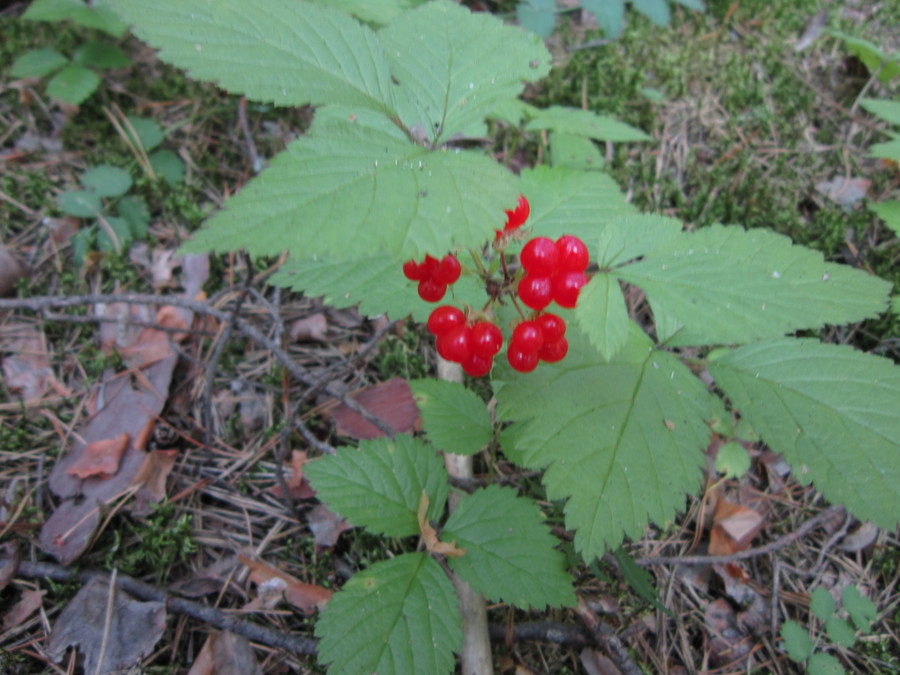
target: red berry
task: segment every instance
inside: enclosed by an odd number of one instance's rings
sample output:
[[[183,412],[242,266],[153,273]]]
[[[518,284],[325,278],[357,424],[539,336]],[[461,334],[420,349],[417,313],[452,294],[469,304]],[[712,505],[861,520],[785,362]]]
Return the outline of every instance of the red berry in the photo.
[[[551,363],[560,361],[566,356],[568,349],[568,341],[563,337],[553,342],[546,342],[538,351],[538,356],[540,360]]]
[[[564,336],[566,329],[566,323],[562,318],[554,314],[546,313],[537,317],[536,321],[541,329],[545,344],[555,342]]]
[[[427,322],[427,328],[434,335],[439,336],[447,332],[451,329],[466,323],[465,314],[459,309],[455,307],[447,305],[443,305],[434,309],[431,313]]]
[[[471,353],[469,333],[469,329],[465,324],[451,329],[447,332],[439,336],[436,343],[436,347],[439,355],[449,361],[457,363],[463,363],[470,357]]]
[[[461,267],[457,258],[453,254],[448,254],[437,265],[432,276],[433,281],[449,285],[454,283],[459,279],[461,272]]]
[[[446,285],[435,282],[433,279],[428,278],[419,282],[418,287],[418,293],[421,299],[425,300],[427,302],[437,302],[441,300],[445,294],[446,290]]]
[[[511,347],[507,353],[507,357],[510,364],[513,369],[519,372],[525,373],[533,371],[536,367],[539,360],[537,351],[528,351]]]
[[[414,260],[408,260],[403,265],[403,272],[407,279],[414,281],[421,281],[426,278],[425,276],[426,270],[422,265]]]
[[[534,276],[530,274],[526,274],[520,281],[517,288],[519,297],[523,303],[531,309],[540,310],[547,306],[551,302],[553,295],[553,289],[551,277]]]
[[[556,245],[551,239],[544,237],[536,237],[527,242],[520,255],[520,259],[522,266],[527,272],[536,276],[550,277],[556,274],[559,270],[559,251]]]
[[[470,343],[473,355],[485,359],[492,359],[499,351],[502,345],[503,339],[501,330],[495,324],[485,321],[478,321],[470,328]]]
[[[489,373],[493,364],[493,357],[487,358],[482,357],[477,354],[473,353],[462,365],[464,372],[473,377],[483,377]]]
[[[558,272],[584,272],[588,265],[589,259],[589,254],[586,245],[578,238],[572,235],[566,235],[561,237],[556,241],[556,245],[559,255],[559,259]]]
[[[528,352],[536,352],[540,348],[544,341],[541,329],[539,325],[536,321],[523,321],[514,328],[510,343],[510,349],[527,351]]]
[[[580,272],[562,272],[553,278],[552,282],[553,290],[552,295],[555,302],[562,307],[571,308],[575,308],[581,288],[587,283],[588,279],[584,273]]]
[[[509,230],[518,228],[526,222],[530,214],[530,206],[524,195],[520,195],[517,206],[514,210],[506,210],[507,220],[504,229]]]

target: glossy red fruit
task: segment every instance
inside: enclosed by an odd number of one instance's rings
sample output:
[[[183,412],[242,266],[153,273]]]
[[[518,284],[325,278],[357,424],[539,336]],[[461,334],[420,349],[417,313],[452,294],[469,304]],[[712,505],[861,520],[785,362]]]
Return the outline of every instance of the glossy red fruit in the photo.
[[[436,344],[437,351],[440,356],[449,361],[457,363],[463,363],[469,359],[471,352],[469,333],[469,329],[465,324],[451,329],[447,332],[438,337]]]
[[[493,364],[493,357],[485,358],[473,353],[462,365],[464,372],[473,377],[483,377],[489,373]]]
[[[546,342],[538,351],[538,356],[540,360],[551,363],[560,361],[566,356],[568,349],[568,341],[563,337],[553,342]]]
[[[553,278],[552,283],[553,288],[552,295],[554,301],[562,307],[569,308],[575,308],[581,288],[587,283],[588,279],[584,273],[580,272],[562,272]]]
[[[432,280],[438,283],[442,283],[448,285],[455,283],[459,279],[461,272],[461,267],[457,258],[452,254],[448,254],[437,264],[432,276]]]
[[[551,313],[544,313],[537,317],[536,321],[541,329],[545,344],[555,342],[564,336],[566,329],[566,322],[560,317]]]
[[[528,351],[511,347],[507,352],[508,361],[513,369],[519,372],[525,373],[533,371],[538,364],[539,359],[537,351]]]
[[[589,254],[586,245],[578,238],[572,235],[566,235],[559,238],[556,242],[556,247],[559,253],[558,264],[558,272],[584,272],[588,265],[589,261]]]
[[[539,324],[535,321],[524,321],[516,326],[510,340],[510,349],[515,349],[530,352],[536,352],[540,348],[544,341],[543,335]]]
[[[501,329],[492,323],[485,321],[478,321],[470,328],[470,344],[473,355],[477,355],[483,359],[491,359],[500,351],[503,341]]]
[[[553,288],[551,278],[526,274],[520,281],[517,288],[519,299],[528,307],[535,310],[540,310],[549,305],[553,298]]]
[[[446,290],[446,285],[438,283],[430,278],[419,281],[418,288],[418,293],[421,299],[425,300],[427,302],[438,302],[444,297]]]
[[[434,335],[439,336],[447,332],[451,329],[466,323],[465,314],[459,309],[455,307],[447,305],[443,305],[434,309],[429,316],[427,323],[428,330]]]
[[[419,263],[414,260],[408,260],[403,265],[403,272],[407,279],[414,281],[421,281],[425,279],[427,270]]]
[[[514,210],[506,210],[507,220],[504,229],[508,231],[519,228],[526,222],[530,214],[530,205],[524,195],[520,195],[517,206]]]
[[[526,243],[520,254],[520,261],[524,269],[530,274],[541,277],[551,277],[559,271],[559,252],[555,242],[546,237],[536,237]]]

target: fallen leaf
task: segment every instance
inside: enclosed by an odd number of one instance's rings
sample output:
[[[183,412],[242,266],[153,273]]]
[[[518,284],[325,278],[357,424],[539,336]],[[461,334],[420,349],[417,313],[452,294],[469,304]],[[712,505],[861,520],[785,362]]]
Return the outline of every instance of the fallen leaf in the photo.
[[[704,616],[708,639],[709,666],[716,668],[727,665],[733,670],[742,670],[741,665],[750,652],[752,645],[747,635],[742,631],[737,622],[736,617],[727,600],[721,598],[708,605]]]
[[[870,522],[863,522],[860,526],[843,538],[837,546],[838,549],[851,552],[858,552],[868,547],[874,543],[878,535],[878,528]]]
[[[308,525],[314,537],[315,544],[322,548],[330,548],[334,546],[341,533],[353,527],[339,516],[330,510],[323,504],[319,504],[308,513]]]
[[[84,448],[78,460],[66,469],[66,473],[82,479],[93,476],[108,479],[117,473],[121,461],[131,439],[130,433],[126,432],[115,438],[105,439],[88,443]]]
[[[254,651],[247,639],[230,632],[212,633],[208,638],[187,675],[263,675],[256,658]]]
[[[462,557],[467,553],[466,549],[460,549],[456,547],[455,540],[449,543],[441,542],[438,538],[436,530],[427,519],[427,514],[430,501],[424,488],[420,499],[417,512],[417,517],[422,538],[428,551],[450,557]]]
[[[579,659],[587,675],[621,675],[621,672],[611,660],[595,650],[584,648],[580,654]]]
[[[831,200],[846,208],[852,207],[858,202],[865,197],[872,182],[862,178],[846,178],[838,175],[834,178],[826,181],[820,181],[815,184],[816,190]]]
[[[303,467],[308,460],[307,453],[303,451],[292,450],[291,467],[291,472],[285,481],[289,492],[292,498],[297,499],[309,499],[314,497],[316,493],[304,476],[303,471]],[[272,493],[279,498],[285,497],[279,484],[272,487]]]
[[[4,297],[13,293],[19,280],[25,276],[25,269],[19,262],[8,247],[0,246],[0,297]]]
[[[27,590],[22,592],[22,597],[4,616],[1,630],[6,631],[23,623],[35,612],[41,607],[43,598],[47,591],[40,590]]]
[[[5,386],[11,394],[25,401],[36,401],[52,388],[64,396],[70,393],[57,382],[50,367],[50,358],[47,350],[45,336],[33,324],[19,323],[11,323],[4,326],[0,338],[0,351],[10,354],[4,358],[2,367]]]
[[[176,450],[155,450],[147,453],[141,466],[132,478],[131,485],[140,487],[135,495],[135,502],[131,509],[132,513],[139,516],[146,516],[151,512],[150,503],[160,503],[166,496],[166,480],[173,469],[180,453]]]
[[[381,419],[396,433],[412,433],[420,427],[419,411],[407,382],[401,378],[394,378],[385,382],[356,391],[349,396]],[[362,440],[368,440],[379,437],[384,437],[384,433],[357,413],[352,411],[343,404],[338,404],[334,408],[323,410],[323,413],[334,421],[339,435]]]
[[[328,323],[324,314],[320,312],[295,321],[291,324],[288,332],[292,341],[310,340],[319,341],[325,341],[328,327]]]
[[[18,545],[15,541],[9,541],[3,545],[3,553],[4,563],[0,570],[0,592],[10,583],[10,581],[14,578],[21,560],[21,551]]]
[[[714,555],[728,555],[748,548],[752,540],[761,530],[764,524],[764,519],[758,512],[746,506],[733,503],[723,498],[717,502],[713,518],[713,525],[710,534],[709,554]]]
[[[275,588],[280,596],[305,614],[310,614],[316,609],[323,609],[334,592],[319,586],[305,583],[267,563],[244,555],[239,555],[238,560],[250,570],[250,580],[258,586],[262,586],[265,592],[267,583],[270,590]]]
[[[103,643],[110,592],[109,582],[95,577],[83,587],[62,611],[54,624],[47,649],[48,655],[58,664],[69,646],[76,646],[85,658],[83,673],[97,673],[102,660],[99,673],[109,673],[131,667],[150,653],[163,634],[166,623],[165,603],[136,601],[118,587],[114,591],[105,652],[99,652]]]

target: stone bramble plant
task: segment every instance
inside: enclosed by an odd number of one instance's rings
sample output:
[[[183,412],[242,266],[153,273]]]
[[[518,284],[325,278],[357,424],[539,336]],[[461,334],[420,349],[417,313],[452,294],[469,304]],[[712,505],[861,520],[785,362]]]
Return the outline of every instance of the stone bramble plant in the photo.
[[[882,527],[895,527],[900,509],[900,370],[888,360],[792,333],[876,317],[888,307],[889,283],[833,262],[774,233],[721,225],[688,232],[673,218],[635,213],[608,175],[559,163],[513,174],[467,140],[485,137],[487,117],[519,117],[568,139],[640,140],[641,133],[584,111],[539,111],[517,100],[525,82],[536,82],[550,70],[550,55],[537,36],[442,0],[372,16],[366,25],[322,1],[109,0],[109,4],[168,62],[247,98],[276,105],[317,105],[313,126],[216,213],[185,249],[195,251],[245,249],[253,255],[291,254],[274,281],[340,306],[357,304],[364,315],[414,316],[436,334],[438,353],[489,381],[497,401],[494,421],[480,398],[460,384],[428,379],[410,383],[422,409],[424,438],[377,439],[309,463],[308,475],[320,498],[352,523],[387,537],[421,536],[425,550],[397,555],[357,574],[333,597],[317,624],[320,660],[336,672],[451,673],[461,642],[459,605],[442,563],[490,600],[535,608],[574,604],[573,587],[536,504],[498,485],[476,490],[447,516],[448,480],[436,450],[469,456],[498,443],[508,460],[542,473],[548,499],[565,500],[565,517],[577,550],[587,562],[653,523],[668,523],[700,484],[711,427],[727,438],[737,414],[827,498]],[[644,291],[654,320],[646,330],[628,315],[622,284]]]

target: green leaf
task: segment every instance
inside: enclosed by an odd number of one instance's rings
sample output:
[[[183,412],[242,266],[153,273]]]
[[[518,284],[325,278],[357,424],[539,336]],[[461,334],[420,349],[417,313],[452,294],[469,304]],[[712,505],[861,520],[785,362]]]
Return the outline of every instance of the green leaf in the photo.
[[[817,588],[812,593],[810,597],[810,610],[819,620],[824,622],[833,616],[836,609],[836,604],[831,594],[823,588]]]
[[[331,509],[355,525],[363,526],[372,533],[395,537],[406,537],[419,533],[417,510],[423,490],[427,493],[430,501],[428,517],[436,521],[441,517],[448,491],[448,479],[443,463],[431,447],[407,435],[398,435],[393,440],[383,438],[361,442],[359,448],[340,447],[337,455],[322,457],[304,465],[304,473],[318,493],[319,499],[328,504]]]
[[[595,16],[606,37],[612,39],[618,38],[622,33],[624,26],[624,15],[625,9],[623,0],[583,0],[581,4],[583,8]]]
[[[585,137],[600,141],[624,142],[653,140],[647,134],[636,128],[612,118],[599,115],[593,112],[574,108],[559,106],[552,106],[545,109],[539,109],[537,116],[530,120],[525,127],[526,131],[549,130],[562,132]]]
[[[115,37],[121,37],[128,27],[109,11],[108,2],[100,0],[95,0],[92,7],[88,6],[81,0],[34,0],[24,14],[23,18],[29,20],[55,22],[69,19],[84,27],[99,29]]]
[[[135,239],[143,238],[147,234],[149,222],[149,211],[145,202],[142,198],[130,195],[124,197],[117,202],[116,206],[116,210],[119,216],[125,219],[129,225],[132,237]]]
[[[224,251],[245,246],[253,255],[276,255],[287,249],[298,258],[332,257],[336,260],[351,260],[385,252],[402,259],[423,258],[426,252],[439,257],[456,247],[481,246],[504,224],[504,209],[512,208],[518,197],[515,176],[489,158],[475,151],[431,151],[412,142],[380,116],[360,111],[352,122],[339,109],[320,110],[309,135],[295,141],[219,212],[184,250],[196,252],[209,250]]]
[[[294,0],[269,0],[251,3],[233,2],[212,4],[204,0],[109,0],[110,4],[133,26],[136,36],[160,50],[159,58],[186,70],[195,79],[216,82],[227,91],[260,101],[285,106],[337,103],[366,107],[390,114],[394,111],[394,91],[383,49],[373,31],[341,11]]]
[[[575,311],[575,317],[584,332],[603,357],[608,361],[624,346],[628,339],[631,323],[624,297],[617,278],[602,273],[594,276],[581,291]]]
[[[100,83],[100,78],[93,70],[75,65],[70,65],[59,72],[48,82],[46,90],[51,97],[72,105],[79,105],[96,90]]]
[[[849,649],[856,643],[856,636],[855,632],[848,622],[843,619],[836,617],[831,617],[826,622],[826,631],[830,640]]]
[[[530,31],[545,39],[551,35],[556,25],[556,5],[555,0],[523,0],[516,5],[516,15],[520,25],[525,29]]]
[[[684,503],[684,494],[694,492],[699,486],[709,430],[703,420],[724,414],[699,379],[669,353],[655,350],[648,337],[634,326],[625,347],[607,364],[574,325],[566,332],[571,345],[567,358],[558,364],[542,364],[533,374],[516,374],[503,362],[494,368],[499,419],[518,421],[515,445],[525,467],[548,467],[544,479],[549,499],[570,498],[565,509],[567,527],[575,531],[575,545],[587,561],[603,552],[605,547],[618,547],[624,535],[638,536],[649,521],[665,524]]]
[[[598,264],[603,268],[619,265],[644,255],[674,239],[682,230],[682,222],[676,219],[652,214],[636,214],[626,216],[613,221],[601,232],[598,253]]]
[[[507,25],[489,13],[473,13],[466,8],[444,0],[438,0],[404,13],[379,32],[402,96],[406,97],[401,108],[401,117],[408,128],[417,128],[435,146],[447,141],[457,134],[468,135],[475,124],[480,124],[501,100],[518,97],[525,83],[537,81],[549,72],[552,57],[538,36]]]
[[[866,632],[871,629],[871,624],[877,617],[877,608],[873,602],[868,598],[862,595],[857,587],[851,585],[844,588],[842,592],[842,602],[843,608],[847,611],[857,628],[862,631]]]
[[[59,207],[66,214],[80,218],[89,218],[96,217],[102,209],[101,199],[99,195],[92,191],[69,191],[59,195],[56,200]]]
[[[789,238],[770,232],[715,225],[694,232],[681,234],[646,255],[643,260],[619,269],[617,275],[646,291],[654,311],[659,308],[677,318],[685,327],[668,341],[673,346],[747,343],[754,340],[777,337],[801,329],[817,329],[828,323],[842,324],[876,316],[885,310],[890,286],[888,282],[847,266],[824,262],[821,253],[794,245]]]
[[[896,161],[900,161],[900,134],[890,134],[893,140],[882,143],[878,143],[870,146],[868,155],[869,157],[885,159]]]
[[[869,112],[879,117],[890,124],[900,126],[900,101],[895,101],[865,98],[860,101],[861,106]]]
[[[185,173],[185,169],[184,162],[172,150],[162,149],[150,154],[148,158],[155,173],[172,185],[183,182]]]
[[[519,184],[520,192],[526,195],[531,205],[531,214],[525,226],[533,229],[534,234],[555,239],[565,234],[575,235],[585,242],[592,256],[596,256],[598,235],[615,219],[635,212],[634,207],[628,203],[615,181],[605,173],[580,171],[567,168],[540,166],[534,169],[522,170]]]
[[[705,11],[705,4],[700,0],[672,0],[675,2],[685,7],[698,11]]]
[[[121,253],[128,245],[132,240],[130,224],[123,218],[106,216],[104,220],[108,228],[98,224],[97,235],[97,248],[102,252],[113,252]]]
[[[368,0],[314,0],[317,4],[334,8],[353,15],[361,21],[377,25],[383,25],[388,23],[403,12],[422,4],[423,0],[379,0],[375,2]]]
[[[638,595],[657,609],[674,618],[673,613],[661,603],[659,593],[654,585],[652,576],[647,570],[639,566],[628,552],[620,547],[611,552],[617,562],[620,570],[627,583]]]
[[[813,647],[813,643],[806,630],[801,625],[794,621],[786,621],[782,624],[781,631],[781,636],[784,641],[789,657],[796,662],[801,663],[807,659],[812,653]]]
[[[819,652],[812,654],[807,665],[807,675],[842,675],[846,672],[842,667],[840,661],[833,656]]]
[[[581,170],[603,169],[604,159],[597,146],[591,139],[576,135],[566,133],[552,132],[549,141],[551,162],[553,166],[558,166]]]
[[[19,56],[13,63],[10,70],[10,76],[14,78],[42,77],[51,73],[68,63],[68,59],[56,50],[48,48],[27,51]]]
[[[151,119],[127,116],[128,125],[122,125],[130,141],[141,146],[144,150],[149,152],[161,144],[165,137],[165,133],[160,125]]]
[[[752,344],[736,349],[710,363],[709,368],[718,385],[774,452],[783,453],[803,483],[813,482],[830,502],[844,504],[858,519],[871,521],[886,529],[894,528],[900,515],[900,464],[897,460],[900,449],[900,368],[887,359],[860,353],[847,346],[822,344],[815,340],[786,338]]]
[[[887,83],[900,72],[900,61],[895,57],[888,58],[882,52],[877,45],[867,40],[831,29],[828,33],[843,40],[848,51],[859,59],[871,73],[879,73],[877,78],[883,85]]]
[[[80,46],[73,55],[73,62],[79,65],[100,69],[110,69],[126,67],[131,64],[131,60],[118,47],[102,42],[87,42]]]
[[[895,314],[900,315],[900,295],[893,295],[891,302],[891,311]]]
[[[78,266],[83,264],[88,252],[94,247],[95,239],[96,225],[92,225],[76,232],[69,240],[72,246],[74,260]]]
[[[667,0],[632,0],[633,8],[648,17],[655,24],[663,27],[667,26],[670,20],[670,14]]]
[[[408,553],[373,565],[368,569],[355,575],[332,597],[316,623],[315,633],[319,637],[318,654],[320,662],[329,665],[329,673],[413,673],[425,675],[440,675],[452,673],[455,665],[454,651],[461,649],[462,638],[459,602],[452,584],[437,562],[424,553]]]
[[[456,454],[471,455],[481,450],[491,441],[493,434],[490,416],[484,401],[461,384],[433,379],[421,379],[408,382],[421,412],[423,429],[429,441],[439,449]]]
[[[99,165],[85,172],[80,179],[83,186],[102,197],[116,197],[125,194],[132,187],[132,179],[129,173],[117,167],[106,165]]]
[[[892,230],[895,234],[900,235],[900,200],[893,200],[869,205],[869,209],[875,213],[880,219],[884,221],[888,228]]]
[[[717,452],[715,465],[717,472],[724,474],[726,478],[740,478],[748,471],[751,466],[751,459],[746,449],[739,442],[730,442],[722,445]]]
[[[535,502],[517,496],[514,490],[494,485],[464,497],[445,525],[441,537],[446,542],[455,541],[457,547],[466,549],[466,555],[448,559],[449,566],[474,589],[493,602],[507,602],[521,609],[531,608],[541,610],[548,606],[574,606],[576,601],[571,578],[565,567],[565,557],[554,548],[557,542],[543,521],[543,515]]]

